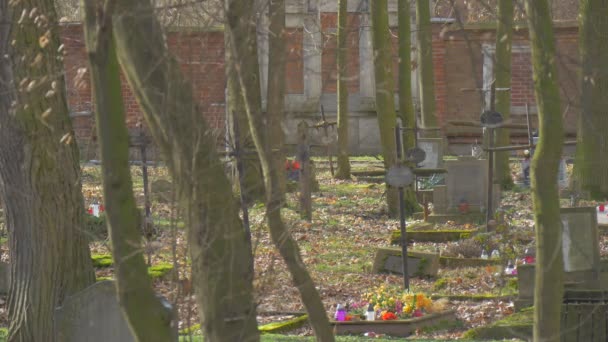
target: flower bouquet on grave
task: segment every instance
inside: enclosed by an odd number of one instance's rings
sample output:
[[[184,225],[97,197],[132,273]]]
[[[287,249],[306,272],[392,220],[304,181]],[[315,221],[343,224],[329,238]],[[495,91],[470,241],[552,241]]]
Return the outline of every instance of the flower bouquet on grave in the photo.
[[[362,295],[362,301],[350,305],[344,320],[360,320],[364,318],[368,320],[382,320],[386,321],[391,320],[400,320],[421,317],[428,314],[444,311],[446,302],[445,300],[433,301],[423,293],[404,291],[397,287],[389,287],[385,285],[381,285],[373,291]],[[373,310],[373,312],[364,312],[369,310]]]

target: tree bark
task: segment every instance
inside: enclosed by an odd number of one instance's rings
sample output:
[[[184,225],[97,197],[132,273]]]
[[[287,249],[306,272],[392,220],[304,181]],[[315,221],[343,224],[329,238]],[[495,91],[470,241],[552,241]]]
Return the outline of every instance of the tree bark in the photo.
[[[269,52],[268,75],[267,108],[267,113],[270,130],[269,141],[271,147],[274,167],[278,170],[277,174],[280,194],[283,200],[286,192],[286,173],[280,171],[284,169],[286,158],[284,147],[285,135],[283,128],[285,116],[284,112],[285,108],[285,88],[286,66],[285,20],[285,0],[269,0],[269,13],[270,17],[269,34]],[[242,127],[248,127],[247,123]]]
[[[252,150],[254,147],[248,127],[247,119],[239,85],[235,70],[236,65],[230,53],[230,48],[227,40],[225,43],[225,49],[227,92],[227,97],[226,101],[229,130],[232,137],[236,139],[235,134],[237,134],[234,129],[235,121],[239,128],[238,133],[238,137],[241,147],[246,150]],[[248,156],[247,161],[243,163],[243,183],[244,189],[239,189],[239,191],[243,191],[248,205],[257,200],[263,200],[264,196],[263,181],[259,159]]]
[[[391,56],[390,43],[387,0],[374,0],[371,4],[372,34],[374,57],[375,85],[376,85],[376,106],[380,135],[384,165],[387,170],[396,163],[396,143],[394,134],[396,123],[396,115],[394,99],[394,83],[392,75],[392,60]],[[389,187],[387,183],[387,203],[390,217],[398,217],[398,193],[396,188]]]
[[[7,1],[0,1],[0,55],[3,60],[0,64],[0,137],[0,187],[9,235],[11,277],[8,302],[9,328],[9,341],[54,341],[53,317],[55,308],[67,297],[85,288],[95,280],[86,237],[83,232],[85,212],[80,180],[79,155],[70,121],[65,97],[62,58],[57,51],[60,45],[57,19],[52,0],[26,0],[12,3],[10,16]],[[27,9],[27,15],[21,15]]]
[[[417,126],[412,95],[411,78],[411,55],[410,0],[403,0],[398,2],[398,20],[399,64],[399,117],[402,121],[402,127],[410,129],[405,131],[403,135],[404,152],[415,147],[415,130],[410,130]],[[410,185],[404,189],[405,210],[408,216],[410,216],[421,209],[415,194],[414,185]]]
[[[608,13],[608,1],[602,0],[582,0],[579,5],[579,50],[582,69],[581,76],[581,112],[579,116],[575,165],[575,173],[576,185],[585,197],[598,200],[605,200],[608,196],[608,159],[604,156],[608,155],[608,117],[605,112],[608,107],[608,97],[606,93],[608,89],[608,69],[605,64],[608,59],[608,44],[606,44],[606,34],[608,30],[608,22],[605,17]]]
[[[531,165],[532,192],[536,231],[537,254],[535,278],[534,309],[534,327],[533,332],[535,341],[560,341],[560,323],[563,292],[562,226],[560,216],[559,194],[557,174],[561,155],[564,135],[563,125],[560,108],[560,97],[557,82],[557,70],[555,64],[555,47],[552,23],[547,0],[529,0],[525,2],[531,41],[534,85],[539,121],[539,139]]]
[[[260,159],[264,176],[266,195],[266,214],[272,240],[283,258],[292,277],[293,282],[299,291],[303,302],[309,315],[309,319],[318,341],[334,341],[327,314],[320,297],[301,257],[298,245],[285,226],[281,216],[282,198],[280,191],[277,172],[283,172],[282,168],[278,170],[273,166],[272,155],[267,122],[262,115],[259,83],[251,82],[250,77],[244,77],[239,69],[239,78],[252,136]],[[257,64],[256,54],[251,54],[248,41],[255,39],[254,31],[247,34],[241,34],[242,23],[251,21],[254,14],[253,7],[251,2],[236,0],[228,0],[227,13],[227,37],[230,41],[231,51],[239,65]],[[249,70],[259,70],[253,67]]]
[[[119,66],[112,35],[111,20],[111,8],[106,12],[98,12],[93,0],[86,0],[82,3],[85,10],[85,36],[95,103],[95,113],[102,163],[104,196],[115,269],[117,290],[119,302],[134,335],[138,341],[162,342],[172,340],[171,311],[164,307],[152,288],[152,281],[148,274],[141,244],[142,238],[142,220],[134,198],[129,162],[129,137],[125,119]]]
[[[337,170],[335,176],[338,179],[350,179],[351,174],[350,171],[349,152],[348,145],[349,141],[348,136],[349,132],[348,127],[349,122],[348,93],[348,88],[346,83],[347,63],[347,38],[348,34],[347,27],[347,0],[338,0],[337,46],[336,58],[337,66],[337,131],[338,135],[337,154]]]
[[[250,242],[239,218],[239,208],[231,191],[231,186],[215,148],[216,142],[194,98],[192,85],[182,74],[179,65],[167,49],[164,35],[150,0],[118,0],[113,25],[118,57],[126,77],[142,109],[150,131],[166,161],[175,183],[188,229],[188,245],[192,262],[193,284],[202,323],[203,334],[206,341],[258,341],[256,310],[253,299],[253,263]]]
[[[513,14],[514,6],[512,0],[499,0],[498,5],[495,62],[494,68],[496,88],[511,88],[511,62],[512,50]],[[503,189],[511,188],[513,184],[509,163],[509,156],[510,152],[496,152],[494,180],[499,183]],[[495,110],[502,114],[504,121],[506,121],[510,118],[511,104],[511,91],[496,91],[495,96],[496,101]],[[502,128],[497,131],[497,145],[504,146],[510,145],[510,132],[508,128]]]
[[[432,40],[432,30],[430,10],[430,5],[428,0],[416,0],[416,16],[418,52],[419,84],[422,127],[430,127],[437,126],[436,110],[435,105],[434,76],[433,67]],[[437,133],[425,132],[425,136],[437,136]]]

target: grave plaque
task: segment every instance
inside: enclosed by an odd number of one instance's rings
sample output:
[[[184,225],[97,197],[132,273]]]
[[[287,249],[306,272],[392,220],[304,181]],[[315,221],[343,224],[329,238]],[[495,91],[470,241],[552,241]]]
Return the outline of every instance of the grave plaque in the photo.
[[[564,265],[564,272],[570,272],[597,270],[600,262],[597,223],[597,216],[595,207],[584,207],[580,208],[561,208],[562,232],[562,245]]]
[[[439,255],[435,253],[415,252],[410,251],[408,254],[408,270],[409,276],[436,276],[439,268]],[[393,273],[402,274],[402,252],[400,248],[379,248],[376,253],[372,271],[374,273],[388,272]]]
[[[131,332],[127,322],[119,306],[114,281],[103,281],[94,284],[65,300],[62,306],[55,310],[55,320],[56,340],[64,342],[132,342],[136,341]],[[177,341],[177,332],[174,340]]]
[[[425,160],[418,164],[419,168],[424,169],[438,169],[443,167],[443,152],[442,147],[443,141],[439,138],[420,138],[417,143],[418,147],[424,151],[426,155]]]
[[[446,178],[447,194],[447,211],[457,211],[460,203],[464,201],[467,203],[471,211],[480,211],[485,208],[487,195],[488,177],[488,164],[486,160],[480,160],[473,158],[461,158],[457,160],[445,161],[447,172]]]

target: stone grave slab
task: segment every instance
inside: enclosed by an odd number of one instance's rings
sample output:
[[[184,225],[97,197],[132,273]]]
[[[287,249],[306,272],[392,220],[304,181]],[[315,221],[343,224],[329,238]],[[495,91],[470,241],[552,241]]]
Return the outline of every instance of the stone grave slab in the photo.
[[[102,281],[94,284],[64,301],[63,305],[55,310],[55,320],[56,340],[64,342],[136,342],[131,332],[127,322],[119,306],[114,281]],[[174,341],[177,341],[177,332],[176,330]],[[172,311],[168,306],[167,310]]]
[[[596,290],[608,287],[608,260],[601,261],[599,251],[599,239],[597,225],[597,213],[595,207],[580,207],[576,208],[561,208],[562,234],[562,246],[564,266],[564,286],[569,289],[577,289]],[[520,308],[533,303],[535,269],[534,265],[519,265],[518,269],[519,295],[515,307]]]
[[[443,140],[440,138],[419,138],[417,142],[418,147],[423,150],[426,154],[425,160],[418,164],[418,167],[422,169],[438,169],[443,168]]]
[[[437,275],[439,268],[439,255],[435,253],[416,252],[408,251],[408,272],[410,276],[429,276],[433,277]],[[373,273],[382,273],[386,272],[391,273],[402,274],[402,253],[400,248],[379,248],[376,253],[372,270]]]
[[[462,201],[466,201],[471,211],[481,211],[485,209],[488,183],[488,166],[486,160],[481,160],[470,157],[461,157],[457,160],[445,161],[447,172],[446,178],[447,196],[447,212],[451,212],[458,211],[458,206]]]

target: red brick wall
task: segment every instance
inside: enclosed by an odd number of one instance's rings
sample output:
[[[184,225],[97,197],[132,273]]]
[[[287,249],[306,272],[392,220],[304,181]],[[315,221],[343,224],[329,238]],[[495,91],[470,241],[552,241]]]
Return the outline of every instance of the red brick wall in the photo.
[[[482,43],[493,43],[493,31],[485,29],[445,31],[442,24],[436,24],[433,33],[433,57],[437,114],[440,125],[445,126],[450,119],[478,120],[482,102],[477,92],[462,92],[460,88],[474,88],[481,85],[483,57],[481,51]],[[224,43],[223,32],[168,32],[168,46],[178,59],[184,73],[193,83],[195,99],[200,103],[203,119],[207,120],[211,128],[223,132],[225,123],[225,98]],[[66,52],[65,60],[68,101],[72,112],[91,111],[91,92],[87,67],[82,28],[80,24],[69,24],[62,27],[62,38]],[[575,27],[556,28],[558,70],[567,132],[575,132],[578,112],[577,49],[577,35]],[[302,28],[288,28],[287,33],[286,93],[291,94],[304,94],[304,74],[314,71],[304,70],[303,57],[303,44],[304,32]],[[337,18],[336,13],[321,13],[321,24],[323,32],[322,71],[323,93],[336,93],[336,44],[335,31]],[[523,107],[527,103],[534,107],[535,102],[529,52],[525,52],[515,49],[512,59],[512,106]],[[349,93],[359,93],[359,37],[360,22],[358,14],[348,14],[348,59],[347,72]],[[123,77],[123,94],[128,123],[131,128],[141,119],[141,111]],[[76,117],[73,121],[77,136],[82,143],[95,138],[91,117]],[[398,78],[397,29],[392,31],[395,90],[398,90]],[[446,134],[464,136],[477,133],[476,129],[458,129],[448,128]],[[515,33],[515,45],[527,45],[527,32],[520,30]]]
[[[337,49],[337,13],[321,13],[321,24],[323,32],[322,71],[322,85],[324,93],[336,93],[337,82],[336,48]],[[349,93],[359,93],[359,15],[355,14],[349,13],[347,20],[347,44],[348,48],[347,55],[347,63],[346,70],[347,86]]]

